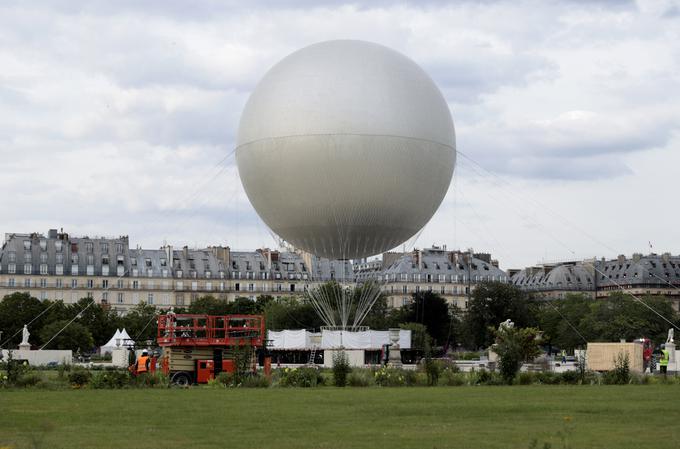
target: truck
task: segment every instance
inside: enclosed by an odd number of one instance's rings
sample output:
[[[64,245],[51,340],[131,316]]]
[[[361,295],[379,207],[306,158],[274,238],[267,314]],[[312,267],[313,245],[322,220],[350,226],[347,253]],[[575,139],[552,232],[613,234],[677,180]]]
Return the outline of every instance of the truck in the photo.
[[[158,317],[157,345],[162,349],[158,362],[160,371],[169,377],[172,383],[179,385],[201,384],[215,378],[222,372],[233,372],[246,370],[254,374],[257,370],[257,354],[263,354],[265,375],[269,375],[271,362],[266,352],[265,318],[261,315],[222,315],[184,314],[169,313]]]

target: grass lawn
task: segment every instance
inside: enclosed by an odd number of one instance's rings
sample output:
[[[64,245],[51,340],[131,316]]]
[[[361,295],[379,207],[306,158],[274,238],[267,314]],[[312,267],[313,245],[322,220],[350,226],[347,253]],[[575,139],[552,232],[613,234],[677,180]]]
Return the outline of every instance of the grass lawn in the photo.
[[[528,448],[532,440],[551,443],[553,448],[563,448],[558,432],[567,431],[570,448],[680,448],[680,388],[676,385],[649,385],[643,386],[551,386],[396,388],[241,389],[229,390],[202,388],[186,389],[76,390],[54,391],[28,390],[0,390],[0,447],[85,448],[249,448],[301,449],[306,448]],[[31,439],[43,440],[41,444],[32,446]]]

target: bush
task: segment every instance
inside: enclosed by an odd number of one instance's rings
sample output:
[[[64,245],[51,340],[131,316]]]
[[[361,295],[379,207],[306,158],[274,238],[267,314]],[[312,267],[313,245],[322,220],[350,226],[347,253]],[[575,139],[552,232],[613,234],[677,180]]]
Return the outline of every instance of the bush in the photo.
[[[128,371],[114,371],[109,370],[105,371],[101,371],[94,374],[90,382],[90,387],[96,389],[118,389],[127,387],[130,383],[130,377]]]
[[[282,372],[279,381],[279,385],[283,387],[314,387],[323,385],[323,378],[320,373],[316,368],[306,367],[299,368],[285,368]]]
[[[520,385],[530,385],[534,383],[536,379],[536,378],[533,373],[529,372],[520,372],[518,376],[517,383]]]
[[[389,386],[392,387],[405,386],[404,370],[393,368],[383,367],[374,372],[374,380],[376,385],[385,387]]]
[[[267,388],[271,386],[271,379],[265,376],[256,374],[250,376],[246,376],[243,380],[240,386],[243,388]]]
[[[415,386],[419,385],[424,386],[429,384],[427,376],[414,370],[403,370],[404,386]]]
[[[32,373],[28,373],[22,374],[19,378],[14,384],[18,387],[32,387],[38,385],[42,380],[42,376],[37,373]]]
[[[580,383],[582,380],[580,373],[577,371],[565,371],[560,374],[560,383],[563,384],[575,385]]]
[[[428,386],[435,386],[437,385],[442,368],[440,363],[428,356],[424,360],[424,364],[425,370],[427,377],[427,382]]]
[[[347,380],[349,386],[356,387],[366,387],[370,386],[374,384],[374,378],[370,370],[358,370],[354,369],[349,375]]]
[[[159,372],[153,373],[143,373],[133,378],[134,380],[134,385],[139,387],[152,388],[165,388],[170,386],[170,382],[169,377]]]
[[[238,386],[236,381],[236,377],[232,372],[221,371],[214,380],[217,383],[222,385],[226,387],[233,387]]]
[[[347,384],[347,377],[349,373],[351,373],[352,369],[349,363],[349,359],[344,351],[338,351],[333,354],[333,358],[332,360],[333,364],[332,369],[333,373],[334,385],[338,387],[345,387]]]
[[[82,368],[76,368],[68,374],[68,380],[71,385],[76,387],[80,387],[84,386],[88,384],[92,376],[90,372]]]
[[[467,384],[467,379],[465,374],[456,371],[448,368],[443,370],[439,380],[439,385],[452,386],[461,386]]]
[[[551,385],[559,384],[560,380],[560,376],[552,372],[547,371],[543,372],[539,372],[535,374],[536,382],[540,384]]]

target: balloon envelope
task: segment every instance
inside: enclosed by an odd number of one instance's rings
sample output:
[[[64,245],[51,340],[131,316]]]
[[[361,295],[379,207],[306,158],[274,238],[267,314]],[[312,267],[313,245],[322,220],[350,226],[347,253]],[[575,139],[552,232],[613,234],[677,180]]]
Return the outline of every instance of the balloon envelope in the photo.
[[[329,41],[306,47],[286,57],[267,72],[249,98],[240,121],[236,154],[237,166],[246,193],[257,213],[274,232],[293,245],[316,255],[333,259],[362,258],[396,247],[418,232],[432,217],[448,190],[455,164],[455,133],[449,109],[441,93],[429,76],[410,59],[381,45],[360,41]]]

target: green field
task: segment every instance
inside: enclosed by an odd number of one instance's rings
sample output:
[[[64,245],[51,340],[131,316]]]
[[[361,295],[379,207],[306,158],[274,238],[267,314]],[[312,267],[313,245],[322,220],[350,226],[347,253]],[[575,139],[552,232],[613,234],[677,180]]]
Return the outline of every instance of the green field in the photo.
[[[567,434],[570,448],[680,448],[680,387],[671,385],[647,386],[555,386],[394,388],[236,389],[191,388],[187,389],[76,390],[54,391],[28,390],[0,390],[0,447],[89,448],[285,448],[528,448],[533,439],[551,443],[553,448],[564,447],[558,432]]]

